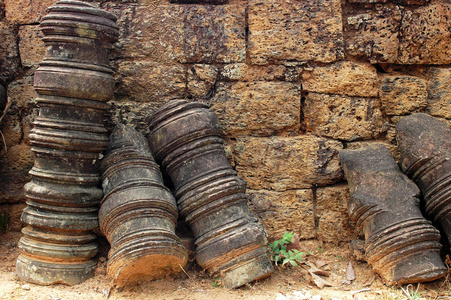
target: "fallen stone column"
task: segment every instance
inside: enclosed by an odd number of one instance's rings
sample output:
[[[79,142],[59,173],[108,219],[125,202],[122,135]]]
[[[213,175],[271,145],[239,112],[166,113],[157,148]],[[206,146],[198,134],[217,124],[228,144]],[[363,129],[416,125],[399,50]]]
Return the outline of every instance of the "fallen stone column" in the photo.
[[[106,102],[112,98],[114,90],[114,82],[107,52],[118,35],[118,28],[115,23],[116,16],[80,1],[60,1],[48,8],[48,14],[42,20],[40,27],[44,35],[43,41],[46,47],[46,55],[34,75],[34,86],[37,93],[40,110],[30,134],[30,139],[35,158],[34,166],[30,172],[32,180],[25,185],[24,192],[27,199],[27,205],[22,215],[22,221],[28,225],[23,230],[24,235],[19,242],[21,253],[17,260],[16,272],[21,279],[40,284],[51,284],[55,283],[78,284],[93,276],[96,265],[94,258],[98,251],[98,247],[93,229],[98,227],[98,205],[103,195],[99,185],[98,162],[108,144],[107,132],[103,124],[104,114],[107,108]]]
[[[401,156],[399,163],[401,170],[415,182],[423,193],[426,214],[432,218],[435,222],[441,226],[451,244],[451,130],[446,123],[426,114],[420,114],[412,115],[405,117],[398,122],[396,126],[396,137]]]
[[[365,236],[365,250],[367,261],[379,275],[383,278],[387,285],[432,281],[445,275],[447,269],[442,262],[439,254],[441,246],[439,243],[440,233],[423,217],[419,207],[419,188],[403,174],[400,170],[388,149],[382,145],[375,145],[355,150],[340,150],[341,161],[351,192],[351,198],[348,203],[348,211],[350,218],[362,228]]]
[[[142,135],[132,128],[124,125],[118,125],[110,137],[109,148],[105,157],[101,162],[102,184],[105,195],[99,211],[100,228],[107,238],[111,245],[108,263],[107,272],[117,286],[123,286],[130,283],[164,277],[172,273],[177,273],[182,271],[188,261],[188,253],[175,233],[178,212],[175,200],[169,189],[164,186],[162,177],[159,167],[154,161],[147,141]]]
[[[247,197],[245,193],[245,182],[239,178],[231,167],[225,155],[219,122],[215,114],[204,104],[177,100],[165,105],[154,114],[150,124],[149,142],[156,161],[161,163],[163,171],[169,174],[173,182],[180,212],[193,231],[196,245],[196,261],[213,276],[221,276],[226,287],[231,288],[238,287],[254,280],[269,276],[273,270],[267,246],[267,235],[264,227],[253,218],[247,206]]]

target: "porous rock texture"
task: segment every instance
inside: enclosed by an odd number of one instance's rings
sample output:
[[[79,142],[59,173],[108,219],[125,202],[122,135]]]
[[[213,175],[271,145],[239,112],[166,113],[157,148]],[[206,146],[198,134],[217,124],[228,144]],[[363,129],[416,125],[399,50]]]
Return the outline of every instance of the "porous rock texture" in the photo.
[[[348,242],[358,234],[352,230],[353,225],[343,214],[343,208],[349,196],[336,152],[343,148],[358,148],[377,141],[388,146],[393,154],[397,153],[394,126],[400,117],[417,112],[430,114],[451,124],[449,35],[451,2],[442,0],[316,0],[312,1],[266,0],[190,1],[146,0],[121,1],[111,0],[88,0],[90,4],[113,13],[119,18],[120,38],[113,47],[111,64],[116,82],[115,96],[109,103],[109,109],[105,123],[110,130],[118,123],[132,125],[144,135],[148,134],[147,119],[157,109],[170,100],[183,98],[207,103],[216,112],[224,129],[227,156],[231,164],[248,183],[251,209],[262,219],[272,239],[279,239],[284,231],[294,231],[303,239],[316,239],[337,243]],[[57,0],[0,0],[0,83],[6,87],[12,106],[0,125],[7,147],[0,140],[0,203],[25,203],[21,186],[30,180],[28,173],[33,164],[28,137],[31,122],[36,116],[35,94],[32,87],[33,75],[45,52],[37,26],[45,12]]]

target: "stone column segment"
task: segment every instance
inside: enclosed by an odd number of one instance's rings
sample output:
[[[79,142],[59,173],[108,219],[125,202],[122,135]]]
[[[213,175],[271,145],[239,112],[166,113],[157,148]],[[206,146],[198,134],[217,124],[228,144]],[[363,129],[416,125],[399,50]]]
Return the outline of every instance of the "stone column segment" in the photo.
[[[435,222],[441,226],[449,241],[451,241],[451,130],[446,123],[429,115],[423,113],[419,113],[405,117],[398,122],[396,126],[396,138],[400,152],[400,158],[399,163],[401,170],[415,182],[423,193],[426,214],[432,218]]]
[[[94,258],[98,250],[94,228],[98,227],[98,205],[103,195],[102,191],[99,187],[98,161],[108,144],[107,132],[103,124],[104,114],[107,108],[106,102],[113,97],[114,81],[109,65],[108,50],[119,34],[115,15],[79,1],[64,0],[48,8],[48,13],[42,20],[40,27],[43,33],[47,53],[34,75],[34,86],[38,96],[37,101],[40,107],[39,114],[30,133],[30,139],[35,158],[34,165],[30,172],[32,179],[23,189],[28,203],[22,215],[22,221],[28,225],[23,230],[24,235],[19,242],[21,253],[17,260],[16,272],[21,279],[40,284],[66,283],[70,285],[80,283],[93,276],[96,265]]]
[[[444,276],[447,270],[440,257],[439,231],[430,224],[423,216],[420,210],[419,190],[416,185],[403,174],[400,170],[388,149],[382,145],[372,145],[356,150],[340,150],[341,162],[348,181],[351,197],[348,203],[348,211],[350,218],[362,228],[365,236],[365,250],[367,261],[373,268],[375,272],[381,275],[387,285],[413,283],[431,281]]]
[[[175,234],[175,230],[178,213],[175,199],[168,188],[164,186],[161,173],[151,154],[147,139],[131,127],[119,124],[110,137],[110,143],[105,157],[101,163],[102,183],[104,195],[99,212],[99,218],[100,228],[111,244],[107,272],[117,286],[122,286],[140,281],[164,277],[172,273],[180,273],[188,261],[188,253],[181,241]]]
[[[193,231],[196,245],[196,259],[199,265],[214,276],[221,276],[226,287],[235,288],[257,279],[269,276],[273,270],[267,246],[267,234],[264,228],[251,214],[247,205],[248,198],[245,193],[245,183],[231,167],[225,155],[218,118],[205,104],[174,100],[160,108],[151,118],[149,140],[156,161],[161,163],[163,171],[169,174],[175,188],[175,195],[178,202],[179,211]]]

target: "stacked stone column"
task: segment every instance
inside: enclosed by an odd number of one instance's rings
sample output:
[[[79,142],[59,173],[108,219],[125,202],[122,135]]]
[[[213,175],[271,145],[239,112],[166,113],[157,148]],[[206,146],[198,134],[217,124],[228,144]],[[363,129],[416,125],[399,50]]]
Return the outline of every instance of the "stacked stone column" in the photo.
[[[41,28],[46,49],[46,54],[34,76],[34,86],[37,93],[40,110],[30,135],[30,139],[35,157],[35,162],[31,172],[32,180],[25,185],[25,195],[27,199],[27,205],[22,215],[22,221],[28,225],[23,230],[24,235],[19,242],[21,253],[17,260],[17,274],[25,280],[41,284],[63,283],[68,284],[77,284],[93,276],[96,262],[93,258],[98,250],[94,228],[98,227],[98,205],[104,194],[99,186],[98,162],[108,144],[107,132],[103,125],[104,113],[107,107],[106,102],[112,98],[114,90],[114,80],[109,65],[108,50],[119,35],[115,15],[78,1],[60,1],[48,9],[48,14],[42,19]]]
[[[247,206],[247,197],[245,193],[245,182],[239,178],[231,167],[225,155],[219,122],[215,114],[203,103],[190,103],[181,99],[170,102],[155,113],[150,124],[149,142],[156,161],[161,163],[162,169],[169,174],[174,185],[179,211],[193,231],[196,245],[196,261],[213,276],[221,276],[226,287],[233,288],[270,275],[273,269],[267,247],[266,232],[263,226],[253,218]]]

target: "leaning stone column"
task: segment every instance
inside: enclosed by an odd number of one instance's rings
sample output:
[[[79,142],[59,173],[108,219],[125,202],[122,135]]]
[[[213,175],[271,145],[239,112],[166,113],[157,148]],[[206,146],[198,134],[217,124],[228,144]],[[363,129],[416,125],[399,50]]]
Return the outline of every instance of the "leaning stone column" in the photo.
[[[376,273],[380,274],[387,284],[402,284],[431,281],[444,276],[447,270],[442,261],[439,254],[441,246],[439,243],[440,233],[423,217],[419,207],[419,190],[416,185],[405,176],[399,169],[389,150],[383,145],[373,145],[361,149],[340,151],[341,162],[346,175],[351,193],[351,198],[348,203],[348,211],[351,219],[356,222],[358,226],[362,228],[365,236],[365,249],[367,260]]]
[[[146,138],[132,128],[119,124],[110,137],[110,143],[105,158],[101,161],[102,184],[105,195],[99,211],[100,228],[111,244],[108,263],[107,272],[118,287],[143,280],[149,280],[164,277],[172,273],[177,273],[182,271],[188,261],[188,253],[181,241],[175,234],[175,230],[178,213],[175,199],[168,188],[164,186],[162,177],[159,167],[154,161]]]
[[[435,222],[441,226],[451,244],[451,130],[446,123],[426,114],[421,113],[412,115],[405,117],[398,122],[396,126],[397,142],[401,155],[399,163],[401,169],[407,175],[417,184],[423,194],[426,214],[432,218]]]
[[[40,284],[64,283],[72,285],[80,283],[92,276],[96,265],[94,258],[98,250],[96,236],[92,230],[98,226],[97,210],[103,194],[99,186],[99,177],[97,163],[108,144],[107,132],[103,125],[104,113],[107,107],[105,102],[112,98],[114,89],[114,82],[107,52],[118,35],[115,16],[82,2],[65,0],[61,1],[50,7],[40,26],[45,37],[46,55],[34,75],[34,87],[38,94],[39,114],[30,135],[30,139],[35,158],[34,166],[30,172],[32,179],[24,188],[27,204],[22,215],[22,221],[28,225],[23,230],[24,235],[19,242],[21,253],[17,260],[16,272],[18,276],[28,281]]]
[[[191,103],[181,100],[176,100],[168,103],[155,113],[150,124],[149,141],[156,160],[162,164],[162,169],[169,174],[173,182],[180,213],[194,232],[196,247],[196,259],[199,265],[214,276],[221,276],[226,287],[231,288],[238,287],[254,280],[269,276],[273,270],[267,246],[266,231],[252,216],[247,206],[247,197],[245,193],[245,182],[239,178],[231,167],[225,155],[219,122],[216,116],[206,105],[199,103]]]

